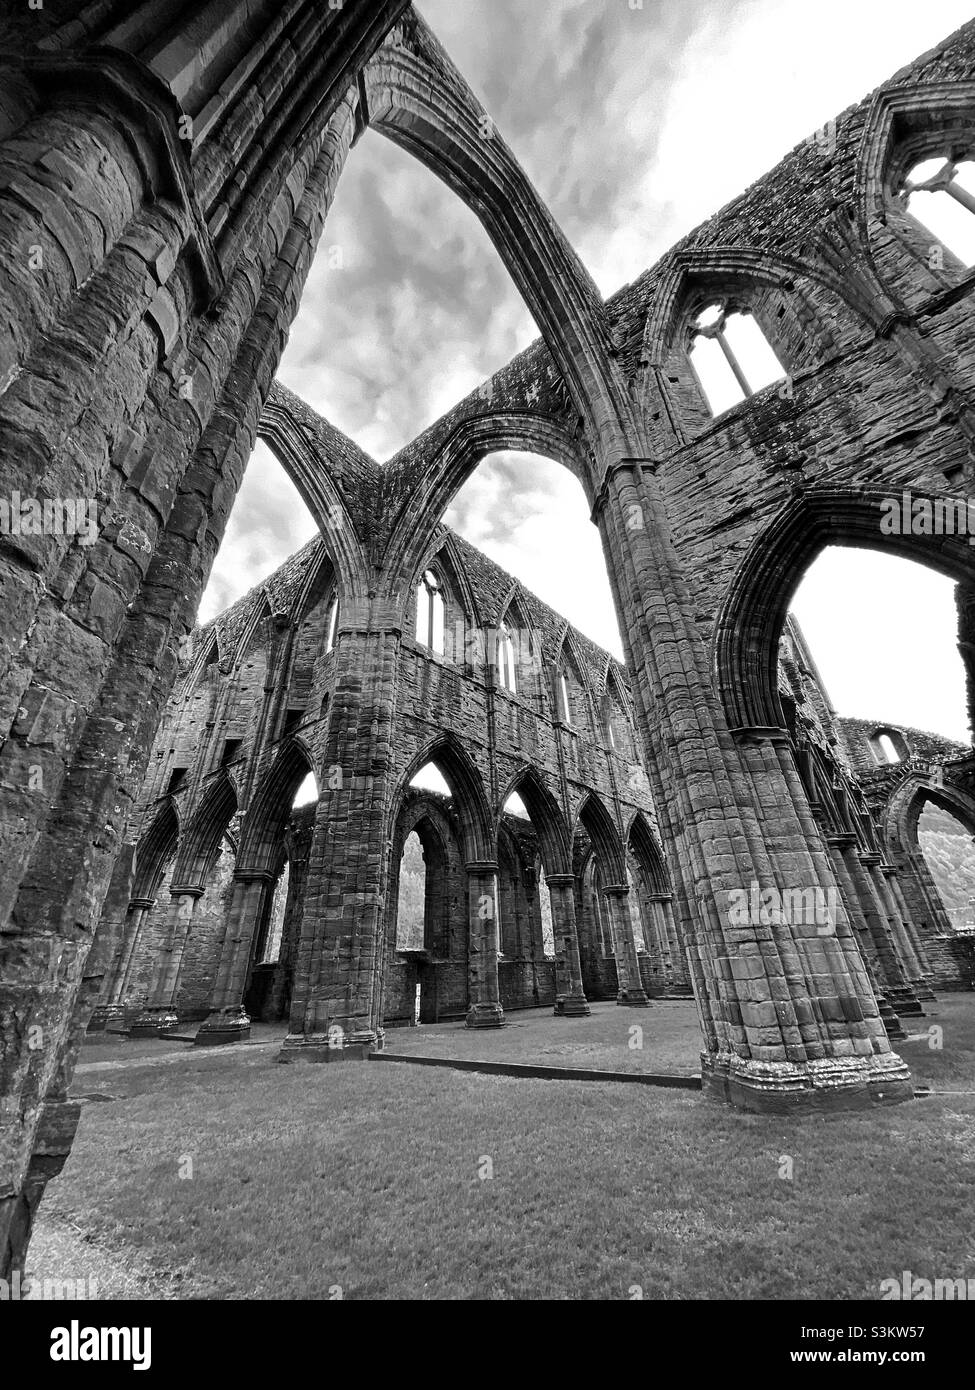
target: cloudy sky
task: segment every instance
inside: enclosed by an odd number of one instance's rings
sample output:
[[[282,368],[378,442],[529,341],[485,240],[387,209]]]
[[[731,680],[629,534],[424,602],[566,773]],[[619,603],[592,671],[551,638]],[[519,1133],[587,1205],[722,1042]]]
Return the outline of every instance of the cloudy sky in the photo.
[[[647,0],[514,0],[419,0],[419,8],[470,82],[606,295],[637,276],[676,240],[752,182],[798,141],[970,17],[970,0]],[[537,330],[478,222],[431,173],[371,131],[358,144],[343,177],[279,373],[282,381],[382,462],[537,336]],[[839,711],[966,736],[961,664],[956,652],[952,586],[938,576],[881,555],[830,551],[805,578],[795,605]],[[495,455],[484,463],[455,500],[445,519],[603,645],[622,655],[601,549],[578,483],[558,465],[526,455]],[[314,532],[300,499],[266,449],[257,447],[199,615],[205,621],[262,578]]]

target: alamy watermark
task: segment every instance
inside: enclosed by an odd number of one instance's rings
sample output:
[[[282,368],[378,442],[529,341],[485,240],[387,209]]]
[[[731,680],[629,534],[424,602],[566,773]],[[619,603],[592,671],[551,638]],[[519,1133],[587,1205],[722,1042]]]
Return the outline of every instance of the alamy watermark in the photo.
[[[910,1270],[904,1270],[900,1278],[893,1277],[882,1280],[880,1286],[882,1300],[927,1301],[975,1301],[975,1278],[939,1278],[931,1279],[914,1276]]]
[[[83,1276],[63,1278],[37,1278],[29,1272],[13,1270],[10,1279],[0,1278],[0,1302],[17,1302],[27,1300],[35,1301],[94,1300],[99,1297],[97,1279],[91,1276]]]
[[[25,497],[15,489],[8,498],[0,496],[0,534],[11,536],[76,536],[82,545],[91,546],[97,538],[98,525],[96,500],[89,498],[45,498]]]
[[[904,490],[900,497],[885,497],[880,504],[881,515],[880,530],[883,535],[942,536],[967,536],[970,544],[975,545],[975,502],[966,498],[938,498],[916,497],[908,490]]]
[[[817,886],[786,888],[762,888],[757,880],[753,880],[748,888],[729,890],[727,912],[730,926],[779,925],[814,926],[818,935],[834,935],[838,901],[838,889]]]

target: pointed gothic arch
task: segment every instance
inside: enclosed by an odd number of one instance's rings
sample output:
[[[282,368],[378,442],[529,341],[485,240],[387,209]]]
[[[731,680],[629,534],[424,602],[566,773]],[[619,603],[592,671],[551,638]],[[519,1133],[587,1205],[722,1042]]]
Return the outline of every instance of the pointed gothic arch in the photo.
[[[718,688],[732,730],[784,728],[785,720],[777,684],[778,645],[792,596],[802,576],[818,553],[829,545],[847,545],[889,553],[914,560],[957,581],[975,582],[975,553],[964,535],[935,535],[885,534],[880,527],[886,513],[882,505],[890,495],[875,487],[808,490],[784,507],[754,540],[726,595],[716,622],[713,649]],[[914,496],[933,498],[940,496],[915,487]]]

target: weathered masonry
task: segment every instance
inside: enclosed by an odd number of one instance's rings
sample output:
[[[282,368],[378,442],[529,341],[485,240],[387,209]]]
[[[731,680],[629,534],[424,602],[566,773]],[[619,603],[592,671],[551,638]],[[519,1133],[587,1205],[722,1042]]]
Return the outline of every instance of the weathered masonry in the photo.
[[[195,3],[53,0],[5,22],[0,92],[0,544],[0,1274],[22,1259],[39,1194],[69,1149],[78,1111],[66,1096],[76,1049],[118,945],[97,922],[124,924],[139,870],[127,831],[203,587],[259,428],[267,432],[318,522],[342,608],[329,707],[314,750],[320,793],[307,856],[318,885],[304,896],[291,1003],[290,1055],[318,1057],[338,1035],[352,1052],[377,1045],[383,1018],[388,816],[404,774],[387,692],[409,684],[409,611],[449,500],[486,452],[505,447],[546,453],[576,473],[593,508],[617,604],[641,752],[702,1028],[705,1084],[710,1094],[750,1108],[860,1105],[910,1097],[912,1082],[887,1033],[926,983],[918,916],[871,818],[826,758],[777,674],[787,603],[803,571],[826,544],[868,545],[922,561],[958,582],[960,642],[975,703],[975,555],[956,518],[972,491],[972,273],[922,223],[926,197],[972,206],[966,180],[975,134],[975,26],[968,25],[793,151],[768,175],[606,303],[459,72],[406,0]],[[477,213],[536,320],[542,339],[384,467],[272,395],[276,367],[342,168],[367,125],[427,163]],[[238,910],[221,951],[213,1012],[234,1008],[250,905],[270,884],[233,878]],[[463,863],[490,899],[499,854],[482,805]],[[62,501],[97,503],[96,531],[19,523]],[[752,380],[736,341],[745,323],[777,366]],[[492,970],[469,964],[477,1016],[497,1020]],[[554,846],[539,844],[549,885],[570,919],[573,872],[549,872]],[[721,358],[736,388],[733,401],[705,394],[706,367]],[[891,515],[887,502],[908,490],[936,521]],[[469,938],[489,966],[494,942],[473,920]],[[800,906],[833,904],[829,929]],[[457,759],[453,802],[469,795]],[[330,853],[340,824],[349,852]]]
[[[292,807],[303,780],[318,776],[321,801],[344,786],[344,762],[329,762],[329,736],[346,739],[341,686],[364,679],[370,655],[366,637],[346,615],[351,601],[319,539],[213,623],[193,633],[149,761],[149,771],[126,833],[136,853],[131,896],[104,913],[93,954],[114,945],[91,1028],[124,1018],[135,1034],[153,1034],[199,1018],[198,1044],[246,1037],[252,1016],[292,1021],[284,1056],[322,1035],[323,1021],[305,1026],[312,986],[308,964],[322,950],[316,905],[338,857],[380,852],[386,882],[383,936],[375,960],[380,1024],[413,1021],[418,990],[420,1019],[464,1016],[472,1027],[501,1025],[504,1009],[548,1005],[561,1015],[586,1015],[590,996],[642,1007],[651,995],[691,994],[623,668],[462,539],[438,527],[406,607],[396,655],[381,701],[394,728],[388,796],[370,808],[378,822],[368,847],[339,819],[316,841],[314,809]],[[397,939],[398,877],[405,843],[415,833],[422,847],[426,898],[419,935]],[[287,414],[305,449],[319,446],[324,425],[277,387],[273,410]],[[347,986],[342,959],[315,965],[336,996]],[[410,785],[432,763],[450,790],[447,797]],[[333,1038],[320,1055],[337,1061],[350,1053]],[[514,792],[532,820],[503,811]]]

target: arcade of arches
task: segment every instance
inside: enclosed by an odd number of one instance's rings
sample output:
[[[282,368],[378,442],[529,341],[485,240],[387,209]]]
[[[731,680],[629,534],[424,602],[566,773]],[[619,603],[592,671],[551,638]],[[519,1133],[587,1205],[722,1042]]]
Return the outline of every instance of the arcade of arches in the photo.
[[[691,989],[701,1018],[705,1091],[749,1109],[848,1107],[910,1099],[914,1087],[895,1042],[934,989],[967,985],[972,969],[918,845],[919,817],[930,804],[975,829],[972,751],[915,731],[836,720],[787,605],[806,567],[830,544],[869,546],[923,562],[957,583],[960,646],[975,704],[975,554],[964,532],[975,436],[970,269],[919,220],[928,192],[955,198],[975,140],[975,24],[967,25],[811,140],[606,302],[446,52],[406,0],[246,0],[201,6],[187,42],[182,1],[54,0],[9,22],[0,53],[0,587],[0,1276],[23,1262],[34,1208],[69,1150],[80,1109],[67,1093],[85,1027],[116,1015],[149,1032],[195,1016],[203,1042],[243,1037],[253,1016],[289,1019],[284,1060],[346,1061],[369,1054],[392,1023],[462,1013],[474,1028],[503,1025],[505,1008],[540,1004],[584,1021],[592,997],[639,1003]],[[422,160],[476,211],[539,327],[541,338],[382,467],[273,380],[341,171],[368,126]],[[599,529],[627,655],[622,668],[440,524],[447,506],[482,458],[500,448],[547,454],[579,478]],[[191,628],[242,474],[260,433],[312,510],[321,537],[204,631]],[[423,858],[422,928],[399,950],[397,900],[403,846],[415,832]],[[730,371],[728,407],[706,392],[695,364],[702,328]],[[97,506],[95,531],[35,522],[69,500]],[[944,187],[911,191],[909,175],[942,158]],[[411,785],[428,762],[440,769],[449,797]],[[766,348],[758,377],[745,357],[757,331]],[[319,796],[294,809],[310,772]],[[529,818],[504,810],[516,792]]]

